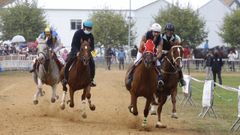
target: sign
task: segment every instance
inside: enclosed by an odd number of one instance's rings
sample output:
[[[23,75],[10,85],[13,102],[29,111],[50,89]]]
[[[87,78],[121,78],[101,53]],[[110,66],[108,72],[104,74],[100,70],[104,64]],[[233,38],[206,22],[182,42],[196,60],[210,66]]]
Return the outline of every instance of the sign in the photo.
[[[203,107],[211,107],[212,105],[213,96],[214,82],[213,80],[205,80],[204,86],[203,89],[202,104]]]
[[[190,93],[191,89],[191,76],[189,75],[183,75],[183,77],[186,83],[186,85],[182,87],[182,89],[183,93],[188,94]]]

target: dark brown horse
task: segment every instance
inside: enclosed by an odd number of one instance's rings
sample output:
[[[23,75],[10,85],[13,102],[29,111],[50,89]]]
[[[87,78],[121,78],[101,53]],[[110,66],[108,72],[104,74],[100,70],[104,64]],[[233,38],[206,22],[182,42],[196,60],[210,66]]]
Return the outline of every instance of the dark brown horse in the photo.
[[[74,106],[74,92],[78,90],[83,89],[83,93],[81,99],[83,107],[81,108],[82,116],[84,119],[87,116],[85,110],[86,100],[85,100],[87,97],[88,101],[89,107],[91,110],[95,110],[95,105],[91,104],[91,99],[90,101],[91,96],[90,89],[90,85],[91,81],[90,76],[90,70],[89,63],[91,56],[92,58],[90,51],[90,45],[88,41],[85,41],[81,40],[80,47],[80,51],[78,52],[77,57],[75,61],[69,71],[68,83],[69,87],[70,99],[68,102],[70,102],[70,104],[69,106],[73,108]],[[65,107],[65,99],[67,91],[67,87],[64,87],[63,85],[63,91],[64,91],[62,99],[61,108],[62,109],[66,108]],[[63,76],[64,68],[61,73],[61,77],[63,78]]]
[[[166,101],[168,95],[171,95],[172,105],[173,103],[172,116],[173,118],[177,118],[176,113],[176,104],[177,88],[179,77],[179,70],[181,70],[182,66],[182,62],[183,50],[182,46],[178,45],[174,46],[172,46],[172,47],[163,59],[163,61],[161,67],[161,71],[163,75],[163,78],[165,83],[163,87],[159,92],[157,95],[158,97],[158,104],[159,102],[158,109],[158,121],[156,125],[156,127],[164,128],[167,126],[163,124],[161,122],[161,116],[162,108]]]
[[[137,104],[137,98],[140,97],[144,97],[146,98],[146,102],[144,112],[144,121],[142,122],[142,126],[145,127],[147,123],[147,118],[149,111],[150,104],[153,98],[153,93],[155,93],[157,88],[157,74],[155,70],[155,67],[154,62],[155,64],[154,57],[154,45],[152,41],[150,40],[149,39],[146,43],[146,49],[143,54],[142,61],[135,69],[135,71],[133,75],[133,80],[131,86],[131,88],[127,87],[131,95],[131,102],[129,107],[129,111],[135,115],[138,115]],[[128,75],[129,69],[125,78],[125,84],[126,84],[128,77]]]

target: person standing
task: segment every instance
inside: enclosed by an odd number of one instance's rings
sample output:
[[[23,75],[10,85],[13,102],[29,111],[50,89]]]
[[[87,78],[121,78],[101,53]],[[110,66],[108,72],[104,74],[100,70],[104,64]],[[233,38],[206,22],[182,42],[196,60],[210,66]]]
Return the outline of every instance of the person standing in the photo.
[[[206,79],[211,79],[212,81],[213,76],[212,71],[213,57],[213,55],[211,51],[210,50],[207,54],[207,55],[204,60],[205,62],[205,66],[204,66],[206,73]]]
[[[223,85],[222,84],[222,80],[221,73],[223,64],[222,57],[218,51],[215,51],[214,53],[212,65],[212,69],[214,82],[216,82],[216,74],[218,77],[219,84]],[[215,87],[215,84],[214,85]]]
[[[119,62],[119,70],[122,70],[120,69],[124,70],[124,61],[126,58],[126,54],[123,48],[120,48],[120,52],[119,50],[117,57]]]

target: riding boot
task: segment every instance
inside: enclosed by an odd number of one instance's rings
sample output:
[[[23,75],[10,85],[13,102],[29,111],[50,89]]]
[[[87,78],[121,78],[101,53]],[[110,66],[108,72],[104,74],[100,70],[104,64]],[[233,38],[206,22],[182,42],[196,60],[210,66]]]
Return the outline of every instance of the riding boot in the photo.
[[[164,85],[163,77],[161,71],[161,69],[160,71],[156,65],[155,69],[158,75],[158,79],[157,77],[158,83],[157,81],[158,87],[159,89],[163,87]]]
[[[90,86],[93,87],[97,86],[96,85],[95,80],[94,82],[95,72],[95,63],[93,58],[91,56],[89,65],[90,67],[90,72],[91,82]]]
[[[68,84],[68,79],[69,69],[75,59],[74,57],[70,58],[69,58],[66,63],[66,65],[64,71],[64,80],[63,78],[62,83],[66,88],[67,82]]]
[[[53,58],[57,65],[59,70],[59,72],[64,65],[59,61],[59,59],[57,57],[57,56],[54,52]]]
[[[126,84],[128,88],[131,88],[131,84],[133,79],[133,74],[135,70],[136,65],[133,65],[130,70],[128,76],[127,83]]]
[[[34,65],[33,63],[32,68],[29,72],[31,73],[35,71],[36,67],[36,62],[34,62]]]
[[[179,79],[180,87],[182,87],[186,85],[186,83],[184,79],[183,78],[183,74],[181,69],[179,72],[179,77],[180,75]]]

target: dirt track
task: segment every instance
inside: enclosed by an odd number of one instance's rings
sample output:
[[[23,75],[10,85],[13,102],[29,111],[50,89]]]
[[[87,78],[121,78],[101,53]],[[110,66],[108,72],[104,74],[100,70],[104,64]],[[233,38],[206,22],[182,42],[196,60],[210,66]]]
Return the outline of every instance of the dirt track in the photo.
[[[82,91],[75,92],[75,108],[69,108],[68,105],[64,111],[60,110],[60,103],[59,99],[55,104],[50,103],[50,99],[51,91],[49,86],[44,86],[45,96],[40,98],[38,105],[33,105],[32,100],[36,89],[30,73],[24,72],[9,72],[0,74],[0,135],[94,135],[98,134],[103,135],[124,135],[147,134],[182,135],[215,134],[219,134],[218,132],[208,128],[211,132],[207,131],[202,127],[194,126],[205,121],[197,118],[196,116],[200,109],[193,108],[183,109],[178,106],[178,110],[179,119],[170,119],[171,106],[170,101],[165,105],[163,111],[163,122],[169,126],[165,129],[156,129],[154,126],[157,120],[156,116],[148,116],[148,127],[149,131],[140,131],[140,127],[143,117],[143,103],[146,101],[142,98],[140,98],[138,104],[139,116],[136,117],[129,113],[127,107],[129,105],[130,97],[129,93],[125,88],[123,82],[125,71],[113,70],[109,71],[99,68],[101,69],[97,69],[96,76],[97,87],[92,89],[92,101],[96,106],[96,110],[93,112],[87,109],[88,118],[86,119],[81,118],[79,110],[80,108],[80,96]],[[61,98],[62,94],[61,85],[59,85],[57,93]],[[205,127],[209,127],[207,124],[212,124],[208,122]]]

